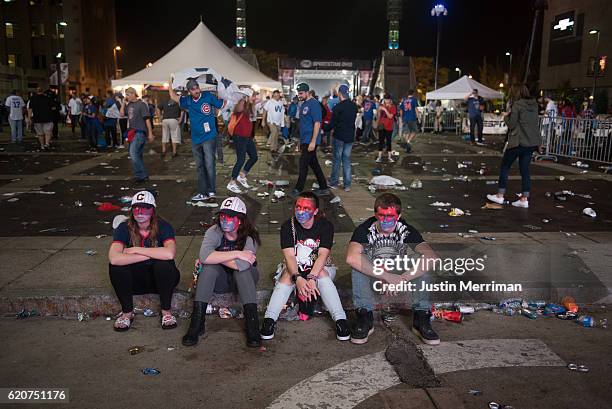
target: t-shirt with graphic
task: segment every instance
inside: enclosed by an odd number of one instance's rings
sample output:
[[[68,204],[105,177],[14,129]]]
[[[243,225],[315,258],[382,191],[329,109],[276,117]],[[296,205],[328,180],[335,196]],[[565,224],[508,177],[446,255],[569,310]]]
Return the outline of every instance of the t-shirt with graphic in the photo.
[[[14,120],[23,120],[23,109],[25,106],[25,102],[20,96],[16,95],[12,95],[7,98],[4,105],[10,109],[9,119]]]
[[[97,117],[98,109],[96,105],[92,103],[88,103],[84,108],[84,113],[86,114],[85,119],[86,123],[90,124],[95,122],[97,121]]]
[[[182,96],[180,99],[180,107],[184,109],[188,109],[191,127],[192,144],[196,145],[215,138],[217,134],[216,123],[215,108],[219,109],[223,107],[223,100],[218,98],[210,92],[204,91],[197,100],[190,96]]]
[[[378,230],[376,217],[370,217],[356,228],[352,236],[350,241],[360,243],[364,248],[364,253],[370,260],[394,258],[399,255],[400,257],[413,255],[417,245],[425,241],[419,232],[402,218],[399,219],[393,232],[386,236]]]
[[[264,109],[267,113],[267,122],[273,124],[277,125],[282,128],[285,124],[284,123],[285,110],[283,102],[280,100],[276,101],[275,99],[269,99],[264,106]]]
[[[299,273],[304,276],[308,275],[312,268],[318,256],[318,252],[319,248],[326,248],[331,250],[333,244],[334,228],[333,224],[324,218],[319,218],[314,221],[313,225],[310,229],[306,229],[298,222],[292,218],[283,223],[281,227],[281,249],[294,248],[298,267]],[[292,220],[295,227],[295,242],[294,239],[292,229]],[[331,260],[329,257],[325,265],[331,265]]]
[[[123,221],[113,232],[113,243],[117,242],[123,244],[125,248],[134,247],[144,247],[149,248],[153,247],[149,236],[140,243],[132,244],[127,221]],[[158,222],[157,247],[163,247],[166,242],[171,240],[175,242],[175,233],[173,228],[169,223],[158,217]],[[150,259],[144,262],[150,264],[154,261]]]
[[[469,117],[476,117],[481,115],[482,114],[481,107],[484,103],[484,99],[483,98],[479,96],[474,96],[472,95],[468,98],[467,103]]]
[[[402,119],[404,122],[413,121],[417,121],[417,115],[416,108],[418,107],[418,103],[417,99],[413,96],[409,96],[401,102]]]
[[[373,101],[369,100],[365,100],[363,104],[364,111],[363,112],[363,119],[366,121],[372,121],[374,116],[375,104]]]
[[[136,100],[138,101],[129,102],[126,107],[128,121],[128,125],[129,129],[137,130],[145,133],[147,132],[146,119],[149,118],[149,112],[148,105],[140,100]]]
[[[319,122],[321,125],[322,119],[321,103],[314,98],[307,99],[309,100],[304,101],[299,110],[300,116],[299,128],[300,134],[300,144],[309,144],[311,141],[315,122]],[[321,141],[321,132],[319,131],[316,141],[316,145],[319,145]]]

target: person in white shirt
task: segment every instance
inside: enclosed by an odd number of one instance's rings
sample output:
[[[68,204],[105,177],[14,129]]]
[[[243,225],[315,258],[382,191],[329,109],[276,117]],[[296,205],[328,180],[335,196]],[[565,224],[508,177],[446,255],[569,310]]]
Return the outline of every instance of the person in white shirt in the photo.
[[[280,90],[274,90],[273,92],[272,99],[268,100],[264,107],[264,112],[262,122],[262,127],[269,126],[270,134],[267,143],[269,146],[271,152],[278,152],[278,140],[281,133],[281,129],[284,125],[285,108],[280,96]]]
[[[76,124],[79,122],[80,116],[82,112],[82,107],[83,105],[81,99],[76,96],[77,95],[72,94],[68,104],[69,113],[71,122],[71,130],[74,137]]]
[[[21,143],[23,140],[23,110],[25,106],[24,100],[18,95],[16,90],[13,90],[10,96],[5,100],[5,105],[9,110],[9,122],[11,130],[11,143]]]

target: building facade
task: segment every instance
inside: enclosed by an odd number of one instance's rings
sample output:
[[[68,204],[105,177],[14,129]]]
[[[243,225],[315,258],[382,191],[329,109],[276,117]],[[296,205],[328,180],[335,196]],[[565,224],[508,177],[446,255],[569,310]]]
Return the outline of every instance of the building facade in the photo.
[[[596,105],[602,91],[607,95],[608,112],[612,98],[612,76],[609,65],[612,54],[612,0],[554,0],[548,2],[548,9],[545,13],[543,23],[542,50],[540,72],[540,88],[547,91],[568,92],[581,95],[587,98],[591,96],[596,85]]]
[[[5,95],[15,88],[23,94],[34,90],[38,87],[47,88],[50,84],[50,77],[53,73],[52,66],[58,61],[68,64],[68,77],[66,82],[62,84],[64,92],[70,90],[101,95],[108,88],[114,72],[113,59],[113,49],[116,44],[115,15],[114,0],[5,0],[0,3],[0,17],[3,23],[2,32],[0,36],[0,95]]]

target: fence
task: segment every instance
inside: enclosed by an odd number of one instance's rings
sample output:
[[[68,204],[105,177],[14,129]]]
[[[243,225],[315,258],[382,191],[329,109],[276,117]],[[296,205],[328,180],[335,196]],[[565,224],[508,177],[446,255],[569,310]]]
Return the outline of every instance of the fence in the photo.
[[[444,111],[440,119],[440,127],[442,131],[452,131],[458,134],[460,133],[463,119],[463,115],[457,111]],[[436,116],[435,112],[426,112],[428,111],[422,113],[421,127],[423,132],[427,130],[436,130]]]
[[[553,117],[540,117],[540,130],[542,137],[542,143],[545,149],[544,155],[540,155],[537,159],[552,159],[556,161],[558,157],[601,162],[606,163],[612,163],[612,119],[599,120],[595,119],[588,119]]]

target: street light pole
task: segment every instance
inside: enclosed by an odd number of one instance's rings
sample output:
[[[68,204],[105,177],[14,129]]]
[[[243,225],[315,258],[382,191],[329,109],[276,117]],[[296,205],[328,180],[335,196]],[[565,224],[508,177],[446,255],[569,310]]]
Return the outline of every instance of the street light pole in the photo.
[[[446,16],[448,12],[444,5],[438,4],[432,8],[431,13],[432,16],[436,17],[437,25],[437,38],[436,51],[435,68],[434,89],[438,89],[438,67],[439,53],[441,32],[442,16]]]
[[[455,71],[458,72],[458,78],[461,78],[462,74],[462,72],[460,68],[458,66],[457,68],[456,66]]]
[[[512,81],[512,59],[513,55],[511,52],[507,51],[504,55],[509,56],[508,78],[508,85],[511,85]]]
[[[57,79],[58,99],[61,105],[62,101],[62,89],[61,85],[62,81],[61,74],[61,66],[62,52],[58,52],[56,55],[56,71]]]
[[[113,49],[114,70],[114,79],[118,79],[118,72],[117,55],[117,51],[121,51],[121,47],[119,46],[115,46]]]
[[[595,34],[597,35],[595,56],[593,70],[593,85],[592,92],[593,104],[595,101],[595,94],[596,90],[597,80],[599,69],[599,48],[600,34],[600,30],[590,30],[588,33],[592,35]]]

